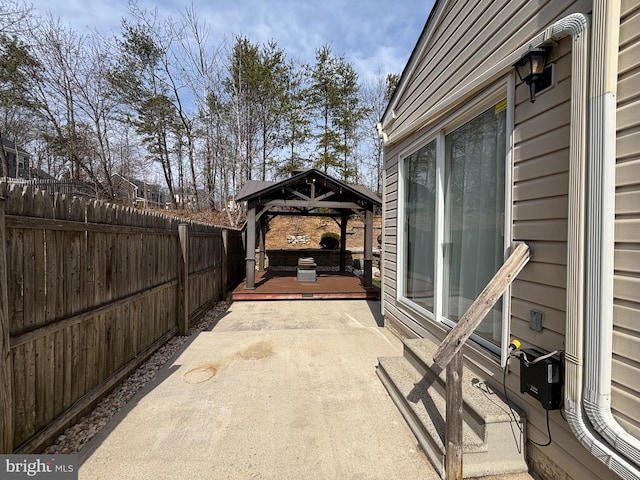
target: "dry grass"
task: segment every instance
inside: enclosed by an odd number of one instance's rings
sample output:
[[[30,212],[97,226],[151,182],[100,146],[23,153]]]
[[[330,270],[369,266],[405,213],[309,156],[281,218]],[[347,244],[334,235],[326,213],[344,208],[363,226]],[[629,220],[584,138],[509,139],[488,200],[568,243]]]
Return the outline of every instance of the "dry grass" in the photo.
[[[325,232],[340,233],[340,227],[333,219],[325,217],[301,217],[279,216],[271,220],[266,237],[266,249],[291,249],[320,248],[321,235]],[[364,245],[364,224],[359,217],[355,216],[349,220],[347,227],[347,248],[361,249]],[[289,244],[286,238],[290,235],[309,235],[309,242],[305,244]],[[381,221],[380,217],[375,217],[374,222],[374,245],[379,234]]]

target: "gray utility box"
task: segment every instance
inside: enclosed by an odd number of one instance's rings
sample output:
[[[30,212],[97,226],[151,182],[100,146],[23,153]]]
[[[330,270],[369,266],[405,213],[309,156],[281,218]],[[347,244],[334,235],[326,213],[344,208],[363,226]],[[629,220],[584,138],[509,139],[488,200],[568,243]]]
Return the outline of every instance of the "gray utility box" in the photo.
[[[312,257],[307,257],[305,258],[299,258],[298,262],[297,273],[297,280],[300,282],[316,282],[316,263]]]

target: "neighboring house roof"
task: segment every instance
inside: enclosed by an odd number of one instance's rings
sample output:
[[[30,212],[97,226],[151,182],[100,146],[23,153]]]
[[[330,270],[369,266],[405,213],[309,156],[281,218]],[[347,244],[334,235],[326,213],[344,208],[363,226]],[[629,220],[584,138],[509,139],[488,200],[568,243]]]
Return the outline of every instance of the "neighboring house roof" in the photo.
[[[31,168],[31,174],[32,178],[42,179],[47,180],[57,180],[52,176],[43,170],[39,168]]]
[[[150,183],[132,178],[128,178],[125,176],[117,173],[112,175],[111,179],[118,178],[126,185],[127,183],[132,192],[139,198],[145,198],[148,200],[159,201],[155,198],[148,198],[154,196],[161,197],[165,195],[165,193],[159,185]],[[120,188],[126,188],[122,184],[117,187]]]
[[[275,184],[277,182],[264,181],[260,181],[248,180],[243,186],[235,197],[235,201],[241,201],[246,199],[254,194],[262,191]]]
[[[28,152],[21,147],[16,145],[15,143],[8,140],[4,138],[2,138],[2,144],[5,149],[8,149],[29,157],[31,156]]]
[[[112,178],[117,177],[121,179],[125,182],[129,183],[132,187],[137,187],[137,185],[132,181],[126,177],[120,174],[117,173],[112,175]]]

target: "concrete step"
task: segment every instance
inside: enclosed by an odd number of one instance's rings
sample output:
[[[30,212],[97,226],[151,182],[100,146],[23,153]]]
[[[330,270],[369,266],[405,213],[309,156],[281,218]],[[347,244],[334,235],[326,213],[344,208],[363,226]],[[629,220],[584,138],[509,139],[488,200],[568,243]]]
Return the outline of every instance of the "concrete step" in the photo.
[[[445,372],[431,361],[437,346],[425,339],[404,340],[404,352],[402,357],[380,357],[377,372],[392,399],[412,430],[418,441],[438,472],[444,479],[445,455],[446,393]],[[499,394],[465,367],[463,374],[463,474],[465,478],[527,471],[521,430],[524,419],[515,412],[519,425],[514,421],[508,406]]]

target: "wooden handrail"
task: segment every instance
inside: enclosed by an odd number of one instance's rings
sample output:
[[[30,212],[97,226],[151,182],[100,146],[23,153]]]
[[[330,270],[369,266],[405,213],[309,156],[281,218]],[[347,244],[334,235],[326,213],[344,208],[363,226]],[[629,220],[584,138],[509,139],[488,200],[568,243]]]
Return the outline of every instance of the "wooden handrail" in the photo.
[[[463,368],[462,347],[481,322],[529,260],[531,256],[529,248],[525,243],[519,243],[509,257],[440,345],[433,357],[435,363],[446,370],[446,398],[445,471],[447,480],[463,480],[463,452],[462,429],[463,409],[462,386],[462,372]]]
[[[490,310],[501,297],[508,287],[531,258],[529,247],[526,243],[519,243],[509,257],[451,331],[445,338],[436,351],[433,358],[435,363],[444,368],[450,363],[454,356],[462,347]]]

